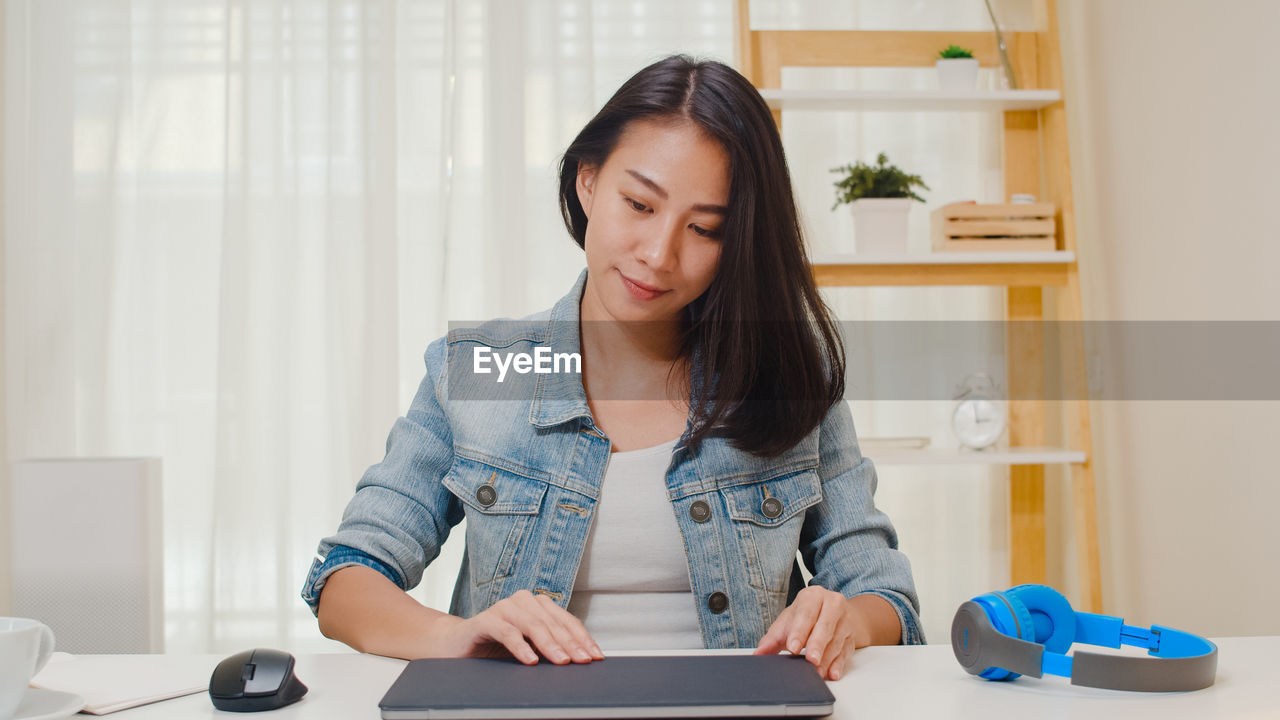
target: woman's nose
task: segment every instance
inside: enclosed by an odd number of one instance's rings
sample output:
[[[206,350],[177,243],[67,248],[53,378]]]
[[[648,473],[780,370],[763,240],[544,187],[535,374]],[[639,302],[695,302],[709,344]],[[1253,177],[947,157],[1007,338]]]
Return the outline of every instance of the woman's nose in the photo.
[[[675,263],[678,257],[678,248],[680,228],[676,219],[657,229],[654,234],[646,236],[638,249],[638,254],[647,266],[656,270],[669,270]]]

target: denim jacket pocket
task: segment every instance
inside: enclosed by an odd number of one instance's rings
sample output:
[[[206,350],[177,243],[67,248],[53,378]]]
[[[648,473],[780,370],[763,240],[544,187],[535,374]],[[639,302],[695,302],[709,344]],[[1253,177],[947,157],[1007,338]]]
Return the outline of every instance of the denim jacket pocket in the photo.
[[[445,487],[465,505],[467,555],[474,584],[479,587],[512,575],[517,556],[540,510],[547,488],[547,483],[481,461],[457,455],[451,469],[442,480]]]
[[[806,509],[822,501],[821,482],[815,469],[808,469],[764,481],[721,488],[729,515],[743,545],[743,556],[750,584],[757,589],[786,594],[788,589]]]

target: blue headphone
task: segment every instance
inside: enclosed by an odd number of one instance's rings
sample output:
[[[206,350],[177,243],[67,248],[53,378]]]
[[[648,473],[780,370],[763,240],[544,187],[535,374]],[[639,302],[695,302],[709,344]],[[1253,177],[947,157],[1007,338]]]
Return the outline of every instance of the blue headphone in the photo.
[[[1031,676],[1056,675],[1070,678],[1072,684],[1108,689],[1156,692],[1199,690],[1215,683],[1218,646],[1192,633],[1156,625],[1148,629],[1125,625],[1122,618],[1074,611],[1065,597],[1049,586],[1029,584],[981,595],[963,603],[956,612],[951,631],[951,642],[956,658],[968,673],[990,680],[1012,680],[1023,674]],[[1149,658],[1084,652],[1065,655],[1073,642],[1116,648],[1125,645],[1148,649]]]

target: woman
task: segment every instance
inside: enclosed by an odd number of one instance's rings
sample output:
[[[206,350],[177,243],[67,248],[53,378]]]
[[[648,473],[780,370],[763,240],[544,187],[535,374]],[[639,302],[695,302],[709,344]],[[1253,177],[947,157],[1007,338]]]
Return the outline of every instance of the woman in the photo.
[[[838,679],[855,647],[923,641],[911,571],[888,518],[874,507],[875,468],[860,454],[843,392],[844,356],[835,327],[810,277],[780,138],[767,107],[748,80],[722,63],[672,56],[630,78],[572,142],[561,163],[561,208],[569,233],[585,251],[587,268],[567,295],[548,311],[517,321],[500,320],[450,333],[427,347],[427,374],[408,412],[391,430],[385,460],[366,471],[335,535],[323,539],[303,591],[325,634],[362,651],[403,658],[510,653],[523,662],[591,662],[608,647],[756,647],[758,653],[803,652],[825,677]],[[466,517],[466,550],[450,614],[423,607],[403,591],[416,585],[453,527]],[[580,361],[580,374],[566,364],[546,374],[511,360],[540,354]],[[814,578],[805,588],[795,556],[799,549]]]

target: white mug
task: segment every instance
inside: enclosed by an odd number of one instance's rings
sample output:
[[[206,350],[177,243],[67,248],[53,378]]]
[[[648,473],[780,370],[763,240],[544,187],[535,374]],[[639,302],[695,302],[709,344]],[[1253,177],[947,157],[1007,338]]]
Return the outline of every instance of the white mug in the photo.
[[[50,658],[54,648],[54,636],[49,627],[33,619],[10,617],[0,617],[0,720],[8,720],[13,717],[24,695],[33,676],[41,670]]]

